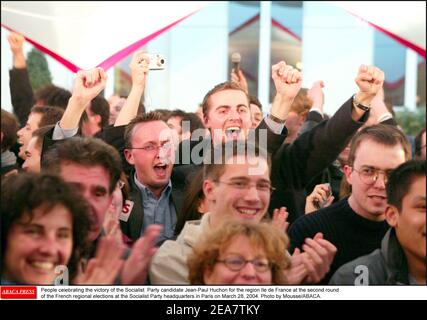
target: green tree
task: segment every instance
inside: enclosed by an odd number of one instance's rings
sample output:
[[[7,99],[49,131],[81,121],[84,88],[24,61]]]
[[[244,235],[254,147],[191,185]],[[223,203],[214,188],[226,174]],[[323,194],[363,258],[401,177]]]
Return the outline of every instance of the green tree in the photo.
[[[422,108],[417,108],[416,111],[410,111],[406,109],[396,112],[396,118],[395,116],[397,122],[402,128],[405,133],[413,136],[417,135],[426,124],[425,115],[426,117],[426,107]]]
[[[27,67],[29,75],[30,82],[34,92],[41,88],[42,88],[52,83],[52,77],[48,65],[45,55],[34,47],[27,55]]]

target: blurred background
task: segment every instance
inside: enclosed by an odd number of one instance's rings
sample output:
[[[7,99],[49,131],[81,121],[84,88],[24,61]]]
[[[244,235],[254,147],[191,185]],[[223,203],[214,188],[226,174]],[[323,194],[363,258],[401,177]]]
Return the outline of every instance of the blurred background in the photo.
[[[399,27],[391,32],[386,27],[371,23],[362,16],[364,12],[382,15],[385,23],[391,24],[400,19],[397,13],[402,7],[402,2],[363,3],[362,10],[355,14],[346,6],[347,2],[257,1],[211,1],[203,5],[200,10],[145,43],[142,48],[151,53],[162,53],[166,59],[166,70],[150,72],[144,99],[147,110],[158,108],[174,109],[178,108],[188,111],[195,111],[207,91],[217,84],[228,79],[232,66],[230,58],[232,53],[239,52],[241,56],[240,67],[246,76],[250,93],[259,97],[264,106],[269,105],[275,92],[270,73],[271,65],[283,60],[301,70],[304,78],[303,87],[310,87],[315,80],[323,80],[325,84],[325,112],[331,115],[357,90],[354,81],[359,64],[374,64],[385,72],[385,100],[392,104],[399,123],[409,134],[414,134],[425,125],[426,92],[425,27],[425,2],[404,2],[406,8],[416,9],[417,15],[412,15],[414,24]],[[49,83],[71,90],[75,73],[55,59],[26,42],[24,48],[27,58],[27,64],[34,91]],[[8,15],[16,11],[12,2],[4,1],[2,5],[1,52],[1,108],[11,111],[8,70],[12,67],[12,56],[7,39],[8,31],[5,27],[14,28],[7,24]],[[109,80],[104,94],[106,99],[114,93],[127,96],[131,85],[128,65],[131,58],[131,53],[113,64],[108,71]],[[126,18],[126,2],[110,2],[108,6],[118,6],[117,17],[111,23],[117,31],[106,40],[95,37],[91,40],[99,47],[106,41],[117,42],[121,34],[126,34],[125,24],[120,21]],[[160,2],[147,8],[147,3],[132,3],[140,6],[141,11],[152,10],[151,16],[161,15],[168,10],[168,6]],[[405,38],[410,28],[421,34],[423,45]],[[35,2],[20,5],[19,10],[31,12]],[[52,2],[38,2],[36,10],[43,10],[43,6],[52,8]],[[91,14],[99,16],[94,6],[85,16],[90,19]],[[84,46],[74,42],[75,51],[83,50]],[[148,36],[141,28],[141,38]],[[63,2],[56,2],[54,6],[63,6]],[[96,2],[97,6],[102,7],[104,2]],[[403,30],[403,36],[395,30]]]

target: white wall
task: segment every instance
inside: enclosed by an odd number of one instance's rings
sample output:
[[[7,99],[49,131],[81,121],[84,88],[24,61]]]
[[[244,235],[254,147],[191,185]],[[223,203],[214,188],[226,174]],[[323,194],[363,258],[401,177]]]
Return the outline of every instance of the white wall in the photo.
[[[201,103],[205,94],[217,84],[227,80],[228,50],[228,2],[222,2],[211,4],[187,19],[168,32],[152,41],[146,46],[149,52],[165,54],[167,61],[166,71],[155,71],[151,73],[147,86],[145,98],[147,109],[162,108],[173,109],[178,108],[188,111],[195,111],[199,103]]]
[[[331,115],[350,97],[357,92],[358,88],[354,81],[360,64],[373,64],[374,54],[373,56],[374,42],[373,29],[366,24],[361,22],[343,10],[331,4],[319,2],[303,2],[303,30],[302,39],[303,87],[310,87],[315,80],[325,80],[325,112]]]

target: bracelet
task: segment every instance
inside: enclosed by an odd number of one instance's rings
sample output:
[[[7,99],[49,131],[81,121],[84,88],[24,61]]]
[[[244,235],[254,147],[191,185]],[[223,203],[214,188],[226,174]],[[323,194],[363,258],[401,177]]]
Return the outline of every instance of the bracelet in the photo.
[[[283,124],[285,123],[286,119],[284,119],[284,120],[277,117],[270,113],[269,116],[269,118],[275,122]]]
[[[390,113],[386,113],[384,114],[377,119],[377,122],[380,123],[393,118],[392,114]]]
[[[356,100],[356,93],[353,97],[353,105],[358,108],[366,112],[367,110],[368,112],[371,108],[370,105],[367,106],[360,103]]]

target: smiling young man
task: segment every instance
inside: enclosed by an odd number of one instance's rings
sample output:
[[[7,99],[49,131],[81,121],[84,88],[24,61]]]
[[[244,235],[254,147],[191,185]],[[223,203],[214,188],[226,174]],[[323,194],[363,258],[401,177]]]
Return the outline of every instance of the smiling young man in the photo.
[[[216,230],[229,221],[250,221],[259,222],[265,217],[268,207],[272,188],[270,180],[270,168],[266,151],[244,141],[229,141],[223,144],[218,145],[213,149],[212,157],[207,158],[203,170],[204,175],[203,190],[209,205],[209,212],[204,214],[201,220],[187,222],[176,241],[166,241],[159,249],[152,262],[150,269],[150,283],[155,284],[189,284],[187,258],[192,252],[194,245],[199,241],[201,236],[212,230]],[[290,278],[295,279],[293,283],[301,283],[305,281],[317,282],[323,277],[335,253],[335,247],[317,235],[314,240],[309,240],[306,250],[300,257],[293,257],[293,264],[300,264],[297,268],[304,268],[307,263],[312,273],[306,275],[306,270],[301,270],[300,277]],[[310,276],[312,280],[307,280]]]
[[[291,250],[304,247],[305,238],[311,237],[318,232],[322,232],[325,238],[337,247],[337,253],[331,266],[331,270],[325,278],[324,283],[328,281],[335,271],[342,265],[360,256],[367,254],[380,247],[381,241],[388,228],[385,218],[385,211],[387,200],[385,186],[389,172],[408,160],[411,156],[409,145],[403,133],[394,126],[382,124],[366,127],[357,133],[352,139],[348,164],[344,166],[344,171],[347,181],[351,186],[351,195],[328,207],[300,218],[290,227],[289,234],[291,242]]]
[[[381,247],[370,254],[359,258],[343,266],[336,272],[331,280],[330,284],[339,285],[426,285],[426,162],[419,160],[411,160],[401,165],[392,172],[387,183],[387,194],[388,202],[385,212],[386,220],[391,227],[382,240]]]

